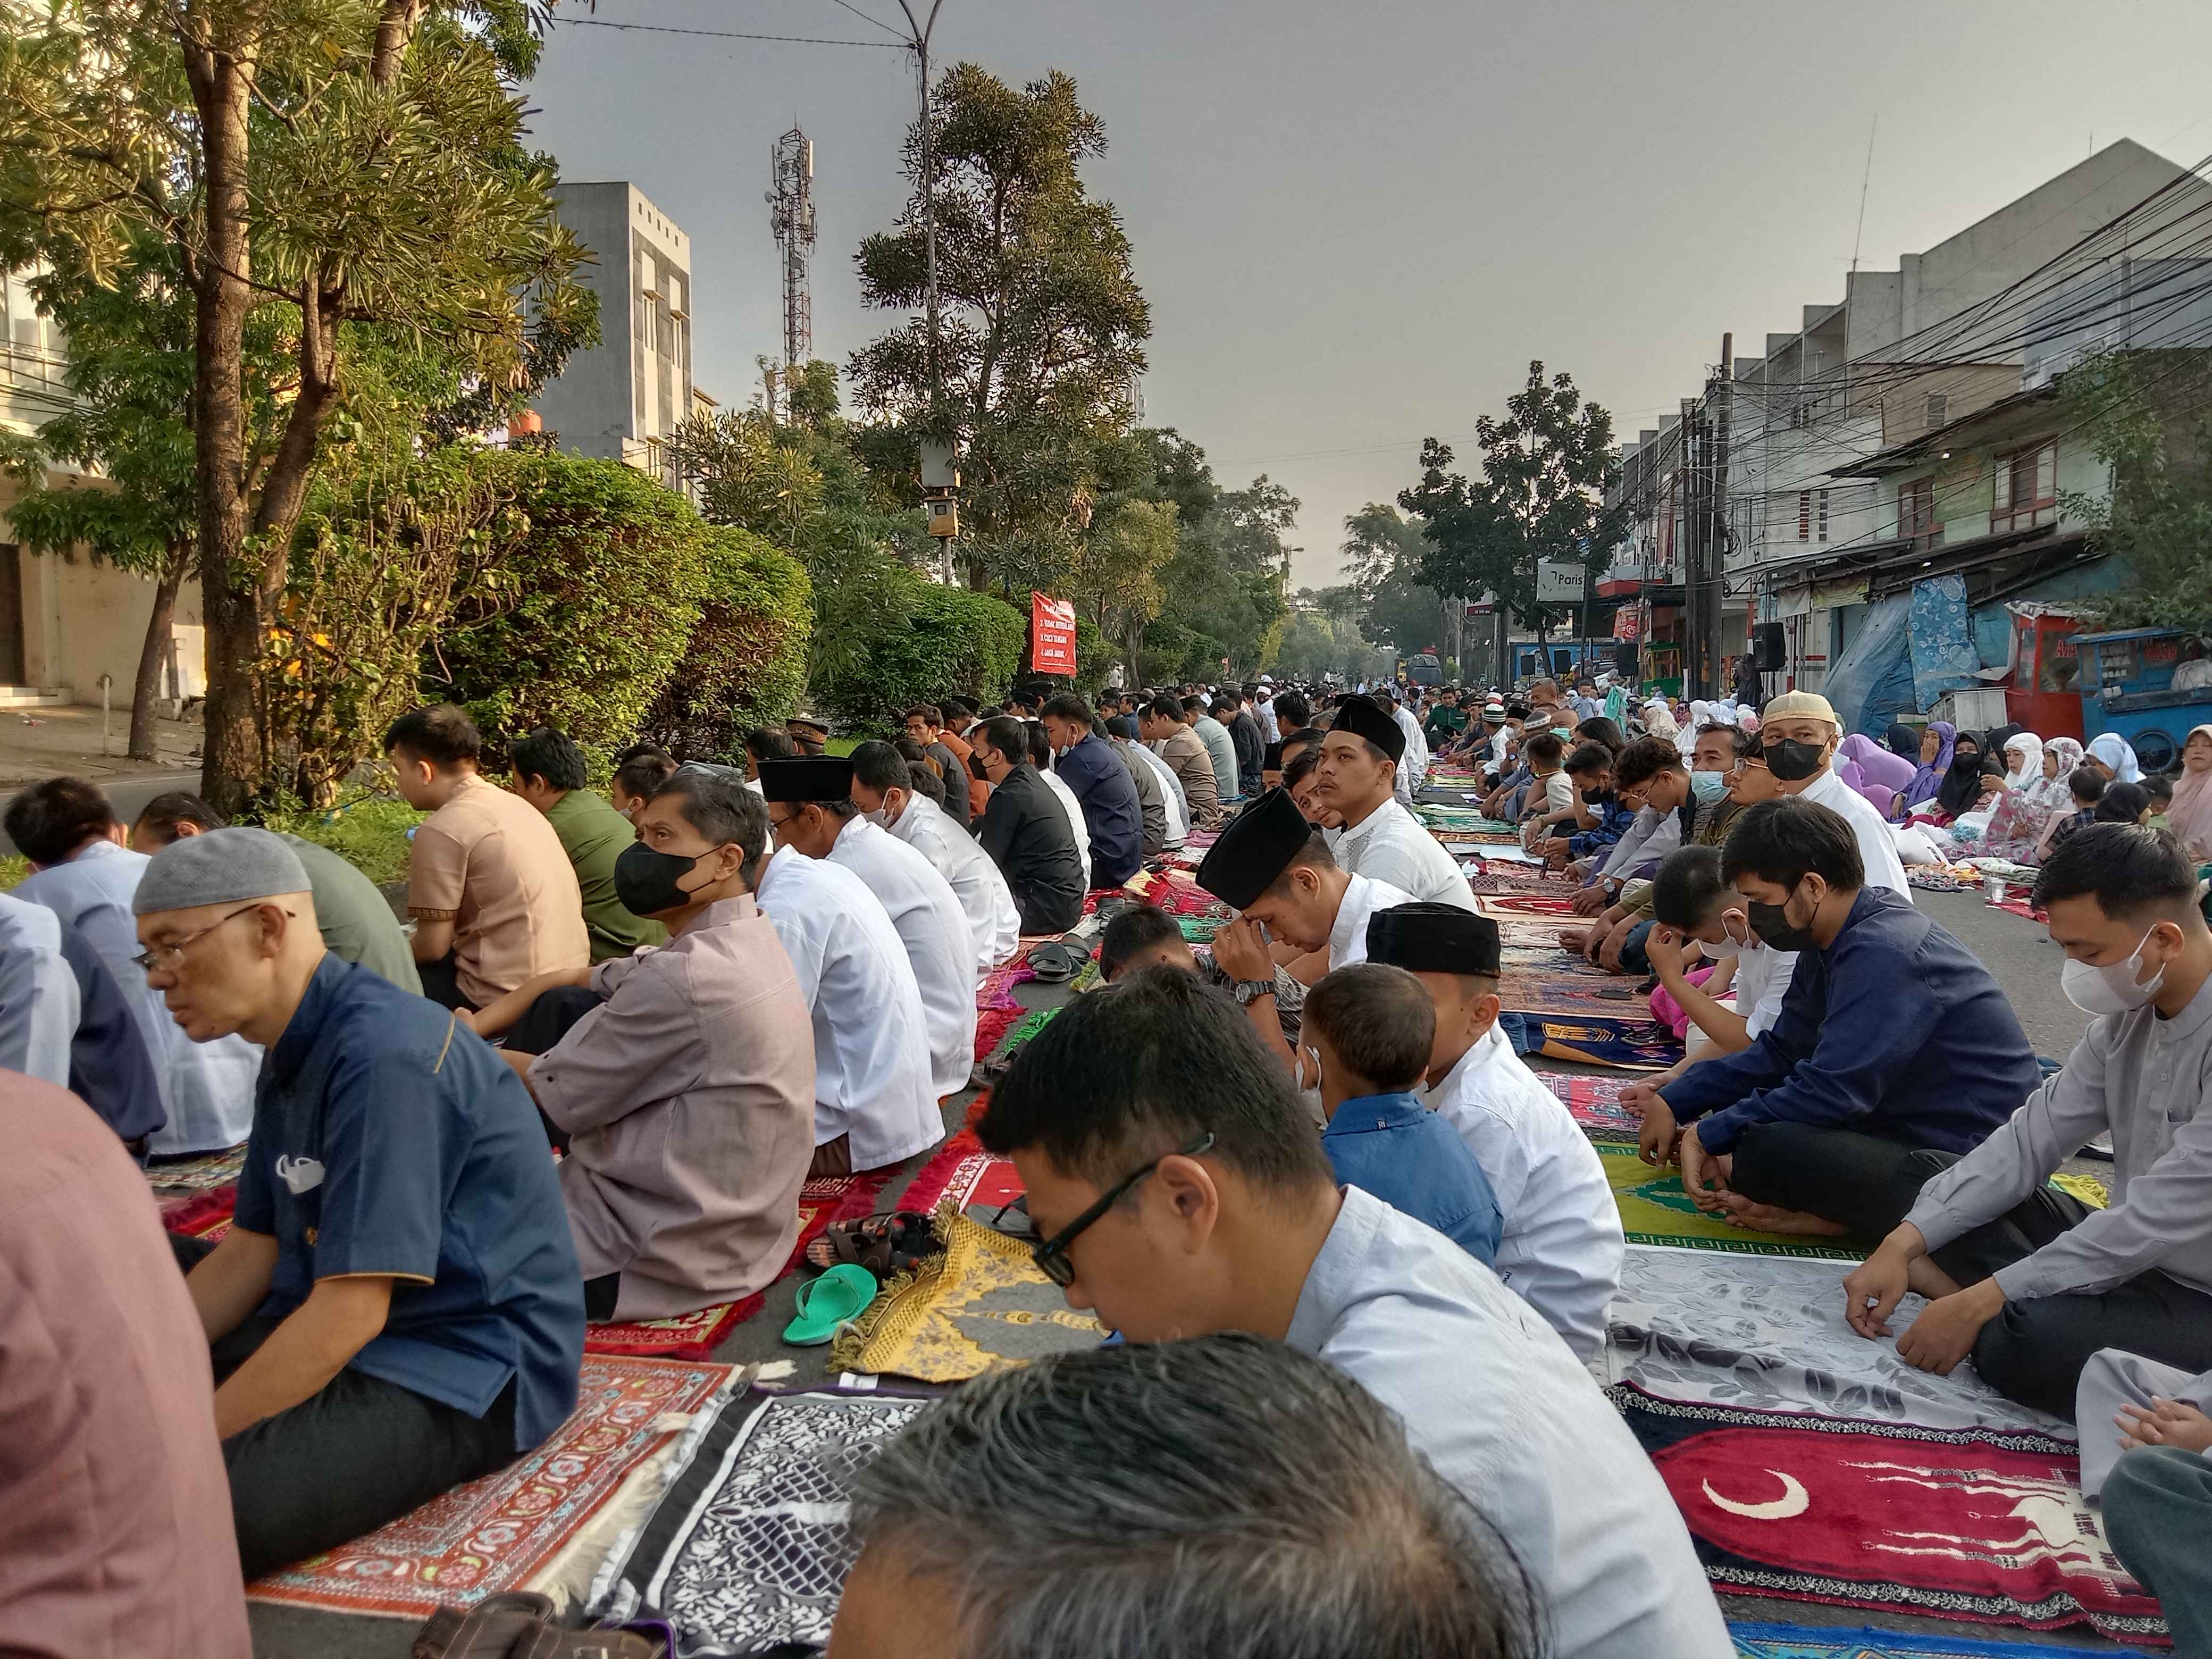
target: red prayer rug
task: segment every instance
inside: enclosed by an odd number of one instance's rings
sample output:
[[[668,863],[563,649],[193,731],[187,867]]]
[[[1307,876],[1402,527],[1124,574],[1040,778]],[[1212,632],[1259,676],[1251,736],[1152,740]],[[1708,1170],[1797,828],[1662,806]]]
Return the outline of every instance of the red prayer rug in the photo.
[[[1620,1104],[1620,1092],[1632,1085],[1629,1079],[1540,1072],[1539,1079],[1565,1104],[1577,1124],[1595,1140],[1634,1139],[1641,1131],[1641,1115]]]
[[[1589,920],[1576,915],[1570,896],[1517,893],[1504,893],[1485,896],[1482,908],[1489,914],[1553,916],[1565,918],[1570,923]]]
[[[994,1210],[1024,1194],[1025,1189],[1010,1159],[984,1151],[971,1127],[954,1135],[917,1174],[897,1201],[899,1209],[930,1213],[948,1198],[959,1208],[987,1206]]]
[[[161,1217],[165,1228],[173,1232],[212,1243],[220,1241],[231,1228],[238,1190],[234,1183],[213,1189],[199,1191],[185,1194],[174,1205],[164,1204]]]
[[[725,1389],[736,1367],[641,1358],[586,1357],[582,1364],[578,1407],[546,1443],[503,1470],[458,1488],[363,1538],[246,1585],[249,1599],[338,1612],[424,1619],[441,1603],[469,1607],[491,1595],[520,1589],[587,1524],[632,1472]]]
[[[2102,1534],[2101,1516],[2082,1500],[2074,1447],[2032,1431],[1941,1429],[1668,1401],[1625,1384],[1608,1389],[1680,1505],[1707,1573],[1717,1591],[2048,1629],[2085,1620],[2113,1638],[2136,1642],[2164,1634],[2157,1601],[2128,1575]]]

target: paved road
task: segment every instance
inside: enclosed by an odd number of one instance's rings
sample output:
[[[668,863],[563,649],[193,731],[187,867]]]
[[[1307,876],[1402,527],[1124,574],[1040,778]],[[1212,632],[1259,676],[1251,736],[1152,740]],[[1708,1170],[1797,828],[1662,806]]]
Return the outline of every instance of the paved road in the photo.
[[[202,774],[196,769],[138,775],[104,781],[104,786],[118,818],[127,825],[133,822],[149,802],[160,794],[177,790],[198,791]],[[13,854],[19,851],[4,830],[0,829],[0,854]],[[9,791],[9,799],[17,792]]]

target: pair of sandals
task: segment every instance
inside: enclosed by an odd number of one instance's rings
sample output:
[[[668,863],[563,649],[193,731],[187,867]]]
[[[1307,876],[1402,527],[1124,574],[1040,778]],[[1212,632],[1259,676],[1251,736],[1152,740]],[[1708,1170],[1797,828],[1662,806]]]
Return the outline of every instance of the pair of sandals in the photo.
[[[1036,981],[1042,983],[1055,984],[1068,982],[1081,973],[1091,959],[1088,949],[1055,939],[1033,946],[1028,955],[1026,962]]]
[[[884,1282],[944,1249],[927,1216],[918,1212],[902,1211],[832,1225],[807,1247],[806,1259],[820,1275],[799,1287],[794,1316],[783,1332],[783,1340],[794,1346],[815,1346],[831,1341],[838,1331],[861,1316],[878,1297]]]

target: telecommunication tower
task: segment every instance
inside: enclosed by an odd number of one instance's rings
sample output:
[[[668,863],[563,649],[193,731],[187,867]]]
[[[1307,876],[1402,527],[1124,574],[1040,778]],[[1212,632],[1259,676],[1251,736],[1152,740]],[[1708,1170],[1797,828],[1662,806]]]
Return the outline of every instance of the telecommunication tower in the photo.
[[[766,198],[772,210],[771,228],[782,256],[783,283],[784,356],[787,371],[794,371],[811,356],[810,261],[817,232],[811,190],[813,166],[812,144],[795,125],[772,147],[772,189]]]

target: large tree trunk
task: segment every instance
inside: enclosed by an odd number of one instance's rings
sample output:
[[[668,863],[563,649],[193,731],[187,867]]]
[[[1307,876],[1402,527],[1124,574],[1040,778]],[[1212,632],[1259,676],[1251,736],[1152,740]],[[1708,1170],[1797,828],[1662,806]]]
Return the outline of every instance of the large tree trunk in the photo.
[[[205,47],[181,30],[187,74],[201,125],[205,234],[187,269],[196,298],[193,415],[196,479],[200,502],[199,563],[208,645],[208,685],[202,793],[219,811],[240,813],[258,789],[264,770],[263,739],[254,698],[254,668],[260,646],[258,599],[246,564],[250,518],[246,417],[242,383],[243,332],[250,305],[247,181],[247,137],[252,42],[224,40]]]
[[[176,601],[190,562],[191,542],[181,539],[173,543],[156,585],[155,600],[137,665],[131,710],[128,753],[132,759],[152,762],[159,758],[155,732],[155,705],[159,695],[161,666],[169,652]]]

